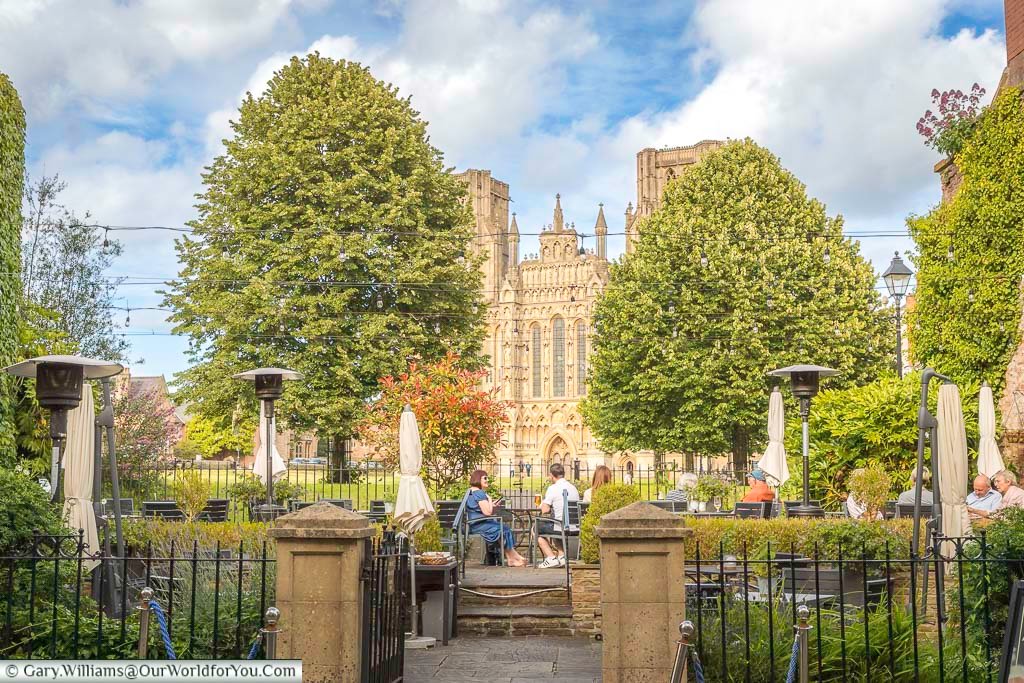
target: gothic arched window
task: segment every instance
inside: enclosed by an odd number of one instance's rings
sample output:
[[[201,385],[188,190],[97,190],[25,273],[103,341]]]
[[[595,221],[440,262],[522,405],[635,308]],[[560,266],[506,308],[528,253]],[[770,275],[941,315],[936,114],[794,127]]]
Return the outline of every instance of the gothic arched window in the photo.
[[[531,332],[532,372],[532,394],[533,398],[541,398],[542,392],[542,377],[541,370],[542,356],[541,333],[539,326],[534,325]]]
[[[576,374],[577,394],[582,396],[586,394],[586,356],[587,350],[586,327],[585,322],[581,321],[576,324]]]
[[[566,380],[565,369],[565,321],[561,318],[555,318],[552,327],[552,360],[553,396],[560,397],[565,395],[565,384]]]

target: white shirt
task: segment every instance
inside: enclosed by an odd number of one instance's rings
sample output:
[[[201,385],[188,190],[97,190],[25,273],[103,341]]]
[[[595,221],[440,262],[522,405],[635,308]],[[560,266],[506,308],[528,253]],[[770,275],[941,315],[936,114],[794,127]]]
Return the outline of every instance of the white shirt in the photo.
[[[544,498],[542,502],[551,508],[551,516],[557,520],[562,521],[563,517],[563,491],[568,491],[568,501],[577,503],[580,499],[578,491],[575,486],[564,478],[557,480],[547,488]]]

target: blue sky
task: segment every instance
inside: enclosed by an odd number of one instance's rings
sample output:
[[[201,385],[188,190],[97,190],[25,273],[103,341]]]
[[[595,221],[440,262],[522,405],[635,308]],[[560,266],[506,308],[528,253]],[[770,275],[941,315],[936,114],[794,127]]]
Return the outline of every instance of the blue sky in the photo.
[[[201,189],[200,170],[215,156],[245,90],[258,91],[288,57],[315,49],[328,56],[361,60],[380,78],[395,83],[429,121],[432,140],[455,168],[487,168],[510,185],[521,231],[534,234],[550,219],[555,193],[560,192],[567,219],[588,232],[603,201],[612,233],[609,252],[622,252],[622,211],[635,197],[635,153],[643,148],[691,144],[705,138],[751,137],[773,150],[833,212],[845,215],[848,233],[901,230],[908,214],[925,212],[938,201],[937,156],[923,146],[913,127],[934,88],[968,88],[975,80],[993,92],[1004,62],[1002,0],[772,0],[709,0],[705,2],[505,2],[501,0],[380,0],[376,2],[301,0],[0,0],[0,70],[10,75],[27,105],[29,166],[32,175],[59,173],[69,182],[64,203],[104,224],[181,226],[193,216],[193,195]],[[135,310],[131,316],[133,373],[171,375],[187,366],[184,341],[167,335],[170,328],[160,311]],[[156,279],[177,275],[172,232],[117,232],[126,248],[114,273]],[[862,249],[881,271],[895,250],[912,247],[906,238],[863,238]],[[137,309],[160,305],[157,284],[125,284],[122,304]],[[522,252],[532,252],[536,239],[526,235]]]

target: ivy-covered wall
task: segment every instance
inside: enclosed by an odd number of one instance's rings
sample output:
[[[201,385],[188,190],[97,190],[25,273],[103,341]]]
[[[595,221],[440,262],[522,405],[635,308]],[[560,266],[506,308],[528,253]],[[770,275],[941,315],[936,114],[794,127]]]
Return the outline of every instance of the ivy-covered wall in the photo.
[[[1022,313],[1021,286],[1024,273],[1024,106],[1019,89],[1004,89],[982,115],[974,132],[955,160],[964,180],[953,201],[941,205],[925,216],[909,218],[908,225],[917,246],[917,307],[909,316],[909,333],[916,362],[933,367],[961,382],[979,383],[987,379],[999,396],[1005,387],[1007,366],[1021,342],[1019,330]]]
[[[18,332],[17,302],[19,295],[21,202],[24,173],[25,114],[16,90],[8,77],[0,72],[0,367],[9,365],[16,360]],[[15,442],[14,438],[12,384],[10,376],[3,372],[0,376],[0,467],[14,457]]]

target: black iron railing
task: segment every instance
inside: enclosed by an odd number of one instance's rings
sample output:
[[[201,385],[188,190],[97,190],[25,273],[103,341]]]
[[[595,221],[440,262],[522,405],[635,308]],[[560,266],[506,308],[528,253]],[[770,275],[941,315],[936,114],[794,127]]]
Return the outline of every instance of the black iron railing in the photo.
[[[242,546],[176,547],[173,543],[166,549],[147,548],[141,553],[128,552],[122,557],[109,557],[94,569],[80,536],[38,536],[23,554],[0,557],[0,658],[97,659],[132,658],[138,647],[139,625],[136,607],[142,588],[150,586],[167,619],[167,628],[178,656],[193,659],[244,658],[263,623],[263,616],[273,600],[275,560],[264,544],[256,553]],[[164,652],[162,647],[151,647],[151,653]]]
[[[362,680],[370,683],[395,683],[403,679],[406,621],[409,605],[409,553],[407,540],[391,531],[384,531],[382,538],[366,540],[362,578],[363,599]]]

